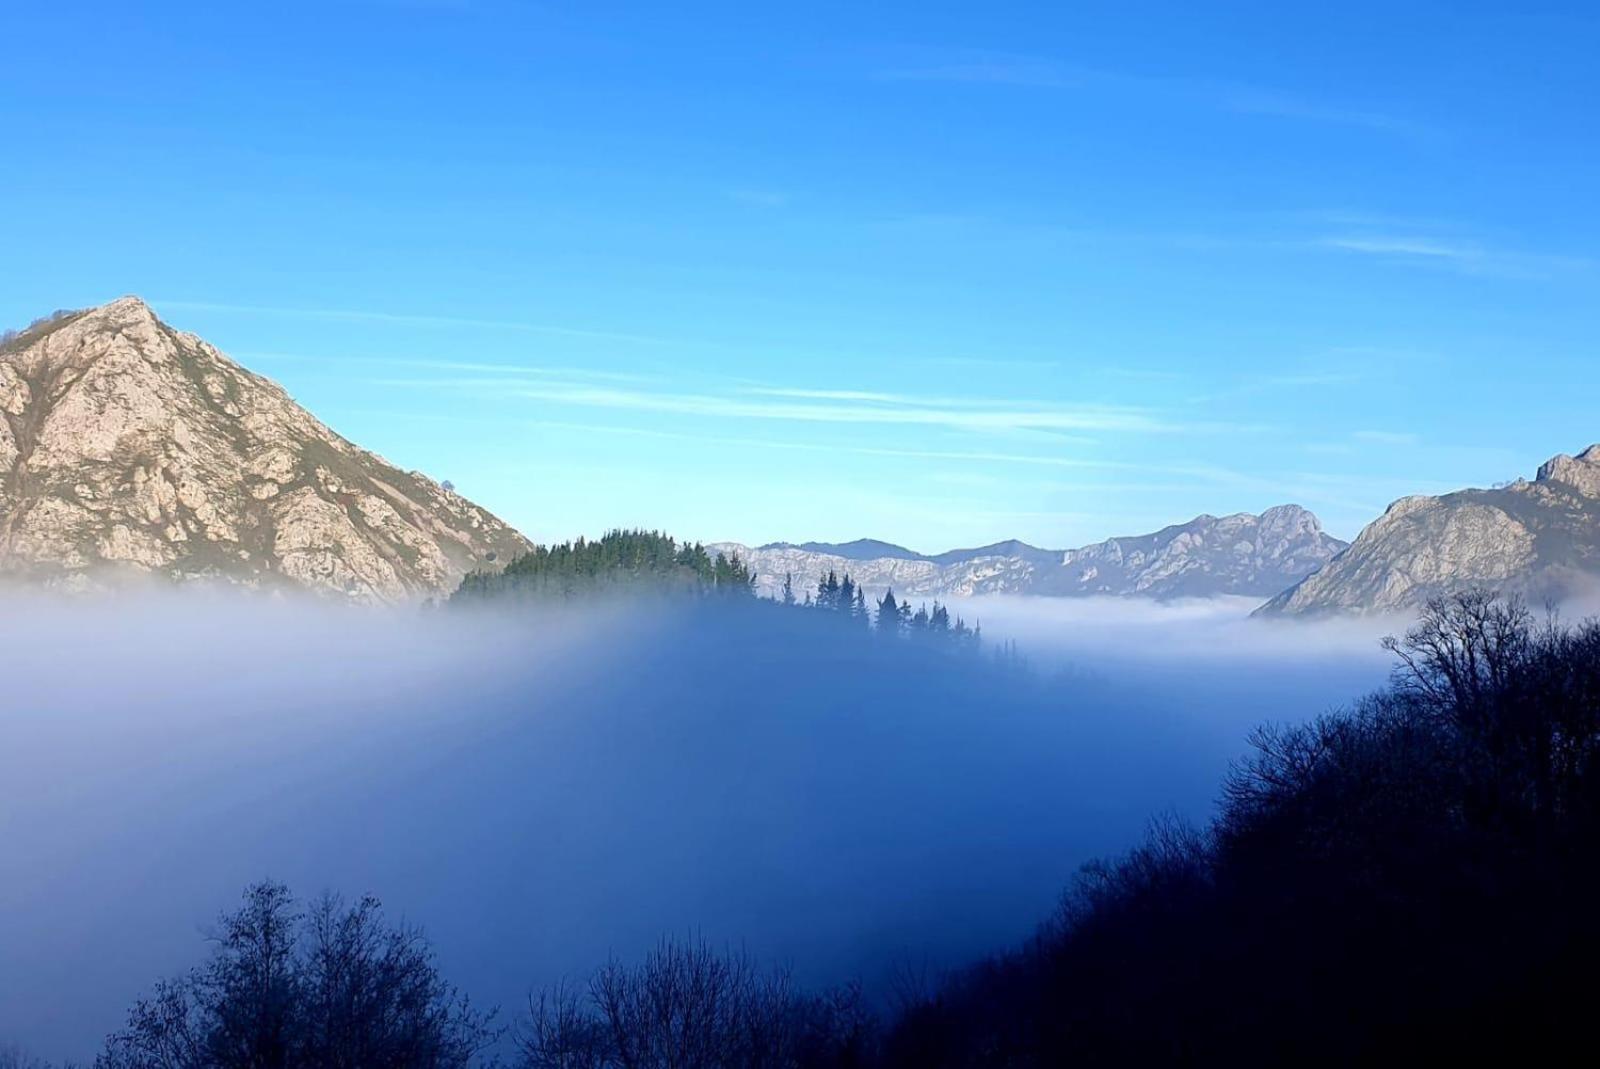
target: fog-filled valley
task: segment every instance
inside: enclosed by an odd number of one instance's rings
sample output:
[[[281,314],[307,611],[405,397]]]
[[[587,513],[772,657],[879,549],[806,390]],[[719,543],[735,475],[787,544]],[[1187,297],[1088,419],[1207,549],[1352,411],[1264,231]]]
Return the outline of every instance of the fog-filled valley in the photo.
[[[194,594],[81,602],[24,600],[0,624],[12,671],[0,759],[0,825],[6,852],[0,910],[0,1036],[47,1058],[89,1058],[155,978],[182,972],[204,953],[203,930],[250,883],[270,876],[304,893],[372,894],[429,935],[443,973],[478,1003],[520,1013],[530,991],[616,958],[633,961],[664,935],[693,936],[789,966],[808,985],[860,979],[867,999],[882,1001],[909,971],[932,976],[1023,938],[1048,914],[1080,864],[1128,849],[1163,812],[1204,821],[1249,728],[1262,721],[1304,721],[1381,684],[1390,660],[1376,645],[1384,623],[1290,624],[1245,620],[1252,603],[976,599],[961,610],[983,622],[982,650],[937,650],[765,603],[657,598],[570,608],[374,611]],[[994,657],[1014,640],[1023,660]]]
[[[1060,1067],[1543,1064],[1585,1061],[1600,993],[1600,302],[1599,4],[1345,4],[581,4],[414,0],[257,4],[70,0],[5,6],[0,105],[14,162],[0,177],[0,957],[0,1069],[1056,1069]]]

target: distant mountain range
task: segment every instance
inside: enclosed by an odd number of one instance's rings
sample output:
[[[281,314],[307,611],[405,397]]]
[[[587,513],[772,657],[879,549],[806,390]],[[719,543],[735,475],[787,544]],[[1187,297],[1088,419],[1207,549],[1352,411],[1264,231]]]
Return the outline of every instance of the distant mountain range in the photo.
[[[1393,502],[1381,517],[1366,527],[1346,551],[1257,610],[1260,615],[1318,615],[1406,610],[1422,604],[1431,595],[1477,585],[1519,593],[1536,603],[1548,599],[1557,601],[1600,592],[1600,444],[1576,456],[1559,455],[1540,467],[1533,482],[1522,479],[1493,489],[1467,489],[1436,497],[1412,496]]]
[[[141,300],[129,297],[89,311],[56,314],[0,341],[0,576],[74,588],[112,587],[140,577],[229,583],[268,589],[306,589],[356,601],[391,602],[448,593],[468,570],[490,568],[530,548],[526,539],[496,517],[418,472],[404,472],[330,431],[274,383],[241,367],[205,341],[164,325]]]
[[[274,383],[239,366],[204,340],[163,324],[142,301],[130,296],[96,309],[47,316],[24,331],[0,333],[0,576],[80,589],[104,587],[142,576],[222,582],[266,589],[306,589],[356,601],[395,602],[449,593],[469,571],[497,568],[531,547],[523,536],[480,507],[418,472],[404,472],[330,431]],[[1268,599],[1257,614],[1277,616],[1404,611],[1439,593],[1477,584],[1514,591],[1537,601],[1600,593],[1600,451],[1600,445],[1546,462],[1532,481],[1397,500],[1350,545],[1325,533],[1315,515],[1295,505],[1220,517],[1206,515],[1159,531],[1060,551],[1012,541],[930,555],[869,538],[846,543],[715,544],[709,549],[739,553],[757,575],[758,593],[776,596],[788,574],[800,598],[829,572],[848,573],[876,598],[891,587],[904,598],[927,599],[1003,593],[1062,597],[1137,596],[1159,599],[1236,595]]]
[[[1266,617],[1401,612],[1418,607],[1433,595],[1475,586],[1519,594],[1534,604],[1600,598],[1600,444],[1574,456],[1558,455],[1540,467],[1536,476],[1489,489],[1467,489],[1439,496],[1412,496],[1396,501],[1349,545],[1325,533],[1312,513],[1293,505],[1270,509],[1260,515],[1205,516],[1149,535],[1112,539],[1076,550],[1047,550],[1016,541],[931,555],[869,538],[847,543],[774,543],[754,548],[723,542],[715,548],[738,551],[755,569],[761,592],[775,592],[789,573],[799,596],[830,571],[848,572],[877,596],[887,587],[915,599],[999,593],[1057,596],[1139,596],[1164,599],[1232,594],[1269,598],[1255,615]]]
[[[891,587],[899,597],[937,598],[998,593],[1056,596],[1139,596],[1163,599],[1231,594],[1267,597],[1304,578],[1342,551],[1347,544],[1325,533],[1315,515],[1296,505],[1283,505],[1257,515],[1203,516],[1150,534],[1112,539],[1077,549],[1047,550],[1015,540],[931,555],[869,538],[847,543],[774,543],[756,547],[720,542],[709,549],[739,553],[756,572],[759,593],[774,594],[789,575],[800,597],[829,572],[848,573],[877,597]]]

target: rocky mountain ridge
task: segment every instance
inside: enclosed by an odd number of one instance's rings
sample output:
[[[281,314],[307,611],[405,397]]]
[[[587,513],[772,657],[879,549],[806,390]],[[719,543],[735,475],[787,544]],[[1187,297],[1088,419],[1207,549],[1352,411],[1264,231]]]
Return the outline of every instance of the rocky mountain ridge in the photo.
[[[1534,480],[1521,479],[1492,489],[1467,489],[1435,497],[1419,495],[1399,499],[1361,533],[1345,552],[1259,609],[1259,615],[1317,615],[1398,611],[1417,607],[1433,595],[1476,585],[1517,593],[1535,602],[1564,600],[1600,592],[1600,444],[1575,456],[1559,455],[1540,466]]]
[[[1203,516],[1150,534],[1112,539],[1074,550],[1049,550],[1014,541],[932,555],[869,539],[848,543],[776,543],[755,547],[719,542],[710,549],[738,553],[756,571],[758,593],[774,595],[789,574],[799,597],[830,571],[848,573],[876,597],[890,587],[900,596],[924,598],[1003,593],[1054,596],[1139,596],[1162,599],[1232,594],[1267,597],[1304,578],[1344,549],[1345,543],[1325,533],[1315,515],[1297,506],[1284,504],[1256,515]]]
[[[58,313],[21,332],[0,333],[0,578],[75,588],[106,587],[142,579],[219,582],[263,589],[306,590],[360,602],[399,602],[449,592],[467,571],[496,567],[531,547],[525,538],[491,514],[418,472],[404,472],[329,430],[274,383],[243,368],[203,340],[165,325],[140,299],[130,297],[87,311]],[[1479,585],[1515,591],[1537,601],[1600,593],[1600,450],[1549,459],[1531,481],[1397,500],[1349,546],[1325,533],[1313,513],[1289,504],[1255,515],[1205,516],[1152,533],[1068,550],[1045,549],[1015,540],[931,555],[867,538],[848,543],[716,544],[711,550],[737,551],[756,571],[759,592],[775,596],[788,573],[801,596],[828,572],[849,573],[877,598],[888,587],[913,600],[997,593],[1055,596],[1139,596],[1162,599],[1230,594],[1268,598],[1262,616],[1382,612],[1413,608],[1435,593]]]
[[[420,473],[402,471],[329,430],[274,383],[241,367],[201,338],[168,327],[139,298],[126,297],[99,308],[52,316],[0,344],[0,576],[74,588],[115,586],[143,578],[216,582],[268,589],[302,589],[362,602],[396,602],[448,592],[466,571],[491,566],[529,548],[526,540],[504,522]]]

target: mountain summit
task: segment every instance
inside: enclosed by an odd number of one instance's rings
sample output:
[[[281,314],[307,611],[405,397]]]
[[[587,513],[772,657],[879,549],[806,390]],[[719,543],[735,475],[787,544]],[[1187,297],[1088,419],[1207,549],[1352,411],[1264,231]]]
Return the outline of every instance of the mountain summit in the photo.
[[[465,571],[491,566],[529,548],[525,539],[502,521],[418,472],[404,472],[332,432],[272,382],[243,368],[197,336],[172,330],[138,298],[127,297],[88,311],[56,314],[0,341],[0,573],[81,589],[112,585],[141,574],[179,580],[213,580],[269,589],[300,588],[366,602],[395,602],[450,591]]]
[[[710,548],[737,552],[756,571],[758,591],[768,595],[778,590],[787,574],[801,595],[830,571],[849,574],[876,596],[891,586],[897,594],[916,597],[1009,593],[1057,596],[1139,596],[1164,599],[1232,594],[1265,597],[1299,581],[1338,554],[1347,544],[1325,533],[1315,515],[1297,505],[1282,505],[1256,515],[1203,516],[1149,534],[1111,539],[1071,551],[1042,549],[1016,540],[929,556],[870,539],[841,544],[771,544],[753,549],[730,542]]]
[[[1433,595],[1476,585],[1517,592],[1537,601],[1591,592],[1600,582],[1600,444],[1574,456],[1560,455],[1541,465],[1533,482],[1523,479],[1491,489],[1467,489],[1436,497],[1416,495],[1398,500],[1361,532],[1346,552],[1257,611],[1265,615],[1308,615],[1401,610],[1418,606]]]

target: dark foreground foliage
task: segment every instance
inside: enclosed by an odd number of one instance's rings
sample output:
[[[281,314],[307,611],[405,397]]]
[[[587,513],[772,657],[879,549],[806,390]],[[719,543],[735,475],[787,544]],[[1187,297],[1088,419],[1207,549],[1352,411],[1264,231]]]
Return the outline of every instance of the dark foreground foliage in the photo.
[[[529,1015],[519,1039],[519,1069],[819,1069],[868,1065],[875,1029],[854,985],[817,995],[797,990],[786,969],[763,970],[741,953],[718,953],[702,941],[664,941],[636,967],[612,961],[581,987],[561,985],[531,1000]]]
[[[48,1064],[34,1058],[21,1048],[13,1044],[7,1043],[0,1043],[0,1069],[50,1069]]]
[[[210,961],[187,976],[163,983],[131,1009],[127,1027],[110,1039],[96,1069],[465,1069],[498,1039],[498,1032],[437,974],[428,946],[416,930],[387,924],[377,900],[366,898],[350,907],[328,896],[302,910],[283,885],[264,883],[248,889],[241,909],[221,919]]]
[[[1600,768],[1600,626],[1539,624],[1518,604],[1470,592],[1431,604],[1416,629],[1388,644],[1401,660],[1390,687],[1348,711],[1300,726],[1261,728],[1251,738],[1254,753],[1227,777],[1219,817],[1206,831],[1159,824],[1146,843],[1117,862],[1087,867],[1054,919],[1029,946],[968,971],[910,1009],[888,1037],[888,1063],[909,1066],[1045,1066],[1071,1064],[1348,1064],[1492,1057],[1523,1065],[1589,1045],[1600,943]]]
[[[584,983],[544,992],[508,1037],[517,1069],[766,1069],[1184,1064],[1389,1064],[1458,1059],[1524,1064],[1564,1061],[1590,1044],[1600,935],[1600,624],[1539,623],[1519,604],[1474,592],[1431,603],[1417,627],[1389,645],[1399,660],[1391,685],[1347,711],[1296,726],[1260,728],[1224,784],[1218,817],[1204,830],[1165,820],[1126,857],[1086,866],[1056,915],[1027,945],[911,993],[886,1026],[875,1026],[853,987],[818,995],[797,990],[787,975],[696,943],[665,943],[635,967],[613,961]],[[498,1034],[438,977],[416,933],[387,926],[371,900],[350,909],[328,900],[301,914],[280,886],[251,889],[243,910],[224,921],[211,962],[139,1003],[98,1064],[108,1069],[298,1069],[311,1066],[458,1067],[479,1064]]]

